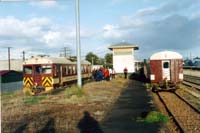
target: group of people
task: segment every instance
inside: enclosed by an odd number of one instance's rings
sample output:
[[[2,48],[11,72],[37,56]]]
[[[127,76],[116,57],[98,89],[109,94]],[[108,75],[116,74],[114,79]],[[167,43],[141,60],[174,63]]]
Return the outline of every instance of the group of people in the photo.
[[[95,81],[99,81],[106,80],[108,81],[115,78],[115,75],[116,73],[113,67],[112,69],[108,68],[106,69],[102,67],[98,69],[93,69],[92,74],[92,76]],[[124,78],[127,79],[128,70],[126,66],[123,70],[124,74]]]
[[[102,67],[99,69],[93,69],[92,74],[94,80],[97,81],[107,80],[108,81],[112,79],[113,78],[115,78],[115,70],[113,69],[108,68],[106,69]]]

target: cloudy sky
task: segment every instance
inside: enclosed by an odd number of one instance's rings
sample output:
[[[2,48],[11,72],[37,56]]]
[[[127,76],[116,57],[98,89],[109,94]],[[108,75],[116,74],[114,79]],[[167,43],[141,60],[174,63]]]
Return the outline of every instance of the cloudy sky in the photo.
[[[200,56],[200,0],[128,0],[80,0],[81,53],[83,57],[89,52],[91,51],[99,56],[104,56],[107,52],[111,52],[106,48],[110,45],[124,41],[130,43],[138,45],[140,49],[136,52],[136,58],[141,59],[147,58],[155,52],[163,50],[172,50],[180,53],[185,57],[194,56]],[[75,35],[75,0],[22,0],[0,0],[0,59],[7,59],[7,47],[11,47],[11,58],[22,58],[22,51],[25,51],[27,56],[39,54],[48,54],[53,56],[57,56],[62,52],[63,47],[67,47],[71,50],[71,55],[75,55],[76,48]]]

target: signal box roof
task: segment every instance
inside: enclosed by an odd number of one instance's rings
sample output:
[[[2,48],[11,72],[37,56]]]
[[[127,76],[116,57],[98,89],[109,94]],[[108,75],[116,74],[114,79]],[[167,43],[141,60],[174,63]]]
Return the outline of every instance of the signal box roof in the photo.
[[[150,60],[158,60],[173,59],[183,59],[182,55],[176,52],[172,51],[163,51],[155,53],[150,57]]]
[[[108,47],[110,50],[117,49],[129,48],[133,48],[134,50],[138,50],[139,48],[139,46],[125,42],[121,42],[116,44],[109,46],[111,47]]]

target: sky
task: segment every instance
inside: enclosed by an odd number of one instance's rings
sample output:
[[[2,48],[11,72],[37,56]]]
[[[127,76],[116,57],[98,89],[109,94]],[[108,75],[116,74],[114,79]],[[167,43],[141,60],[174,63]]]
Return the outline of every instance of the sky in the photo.
[[[200,56],[200,0],[127,0],[79,0],[80,8],[80,22],[81,44],[81,51],[82,59],[88,52],[92,52],[100,57],[104,57],[105,54],[112,52],[107,48],[111,45],[123,42],[127,42],[134,45],[138,45],[140,49],[135,52],[135,57],[139,60],[148,59],[153,53],[164,50],[169,50],[178,52],[183,55],[183,58]],[[0,61],[8,58],[7,47],[11,47],[11,59],[18,59],[22,58],[22,51],[25,51],[26,58],[39,54],[47,54],[53,56],[59,56],[59,54],[63,52],[63,48],[66,47],[70,50],[70,55],[76,55],[76,47],[75,0],[0,0]]]

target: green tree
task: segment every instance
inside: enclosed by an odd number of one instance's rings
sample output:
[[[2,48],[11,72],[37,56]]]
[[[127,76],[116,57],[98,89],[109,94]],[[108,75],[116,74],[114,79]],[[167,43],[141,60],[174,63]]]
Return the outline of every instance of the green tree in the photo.
[[[107,53],[104,58],[105,58],[106,62],[110,64],[114,63],[113,62],[112,60],[113,56],[112,53]]]
[[[93,53],[91,52],[89,52],[86,56],[86,60],[94,64],[94,65],[98,64],[99,57]]]
[[[113,57],[112,53],[107,53],[104,57],[106,65],[105,63],[106,68],[107,67],[112,68],[113,66]]]

